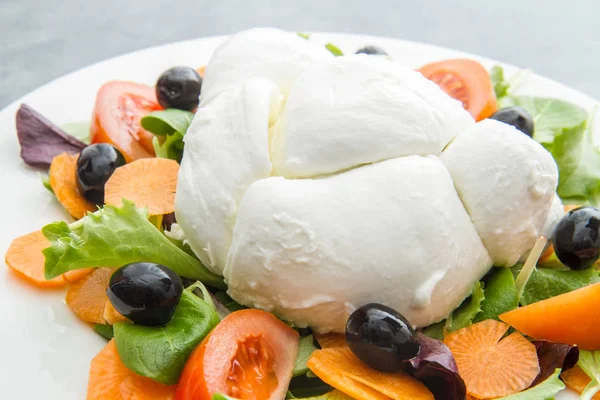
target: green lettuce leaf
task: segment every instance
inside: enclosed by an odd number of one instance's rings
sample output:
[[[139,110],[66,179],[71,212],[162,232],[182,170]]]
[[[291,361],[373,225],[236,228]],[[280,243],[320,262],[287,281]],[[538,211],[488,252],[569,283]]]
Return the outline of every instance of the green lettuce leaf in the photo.
[[[297,35],[300,37],[304,39],[309,40],[310,36],[309,34],[301,32],[297,32]]]
[[[452,314],[446,321],[445,327],[448,332],[452,332],[471,325],[476,316],[482,311],[481,306],[485,298],[482,282],[477,282],[473,289],[471,297],[464,301]]]
[[[314,339],[312,335],[310,335],[300,338],[299,343],[298,354],[296,359],[294,368],[293,373],[293,377],[304,375],[309,371],[307,364],[308,359],[309,359],[313,352],[317,350],[313,343]]]
[[[500,314],[511,310],[517,307],[519,303],[517,293],[517,289],[515,285],[515,280],[510,269],[506,268],[495,268],[492,277],[486,282],[484,293],[484,298],[481,304],[481,312],[475,317],[474,323],[488,319],[497,319]]]
[[[591,382],[589,383],[581,394],[580,399],[585,400],[589,400],[593,398],[595,394],[600,391],[600,351],[590,351],[580,350],[579,359],[578,364],[583,371],[591,378]]]
[[[62,130],[86,144],[90,144],[91,140],[90,136],[91,130],[91,124],[88,120],[83,122],[77,122],[67,123],[60,126]]]
[[[505,80],[503,68],[497,65],[490,69],[489,73],[490,77],[494,90],[497,100],[507,95],[510,84]]]
[[[157,157],[173,159],[180,162],[183,155],[183,151],[184,147],[183,138],[194,116],[193,112],[175,109],[167,109],[150,113],[141,119],[141,123],[144,128],[155,135],[153,139],[153,144]]]
[[[558,393],[565,388],[565,384],[559,379],[561,369],[556,369],[554,373],[544,381],[533,387],[525,391],[504,397],[498,400],[553,400]]]
[[[521,305],[527,305],[578,289],[600,281],[600,272],[591,267],[585,270],[560,270],[544,268],[537,268],[532,274],[525,288],[521,301]]]
[[[136,373],[164,384],[173,384],[177,383],[182,370],[190,354],[201,341],[220,321],[214,306],[194,295],[189,289],[184,290],[171,321],[164,327],[145,326],[126,322],[120,322],[114,325],[114,338],[120,358],[127,367]]]
[[[45,275],[48,280],[68,271],[91,267],[119,267],[128,263],[144,261],[159,263],[168,267],[183,277],[201,281],[214,287],[225,288],[222,278],[210,272],[200,261],[181,250],[174,244],[148,220],[147,210],[136,208],[133,202],[123,200],[122,208],[108,205],[94,213],[90,213],[79,221],[68,224],[63,221],[51,223],[43,227],[42,232],[51,241],[51,246],[43,250],[45,257]]]

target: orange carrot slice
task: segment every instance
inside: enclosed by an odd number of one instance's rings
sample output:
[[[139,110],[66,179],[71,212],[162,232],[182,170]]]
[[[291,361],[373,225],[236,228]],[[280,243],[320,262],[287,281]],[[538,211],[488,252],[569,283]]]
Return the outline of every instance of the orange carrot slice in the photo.
[[[346,347],[347,345],[344,334],[335,333],[331,333],[321,334],[315,333],[314,335],[317,341],[322,348]]]
[[[576,366],[568,370],[561,373],[561,378],[567,387],[572,390],[580,394],[583,392],[587,385],[591,382],[591,378],[578,366]],[[598,393],[591,398],[595,400],[600,400],[600,393]]]
[[[137,160],[118,168],[109,179],[105,186],[105,203],[120,206],[123,198],[132,201],[138,207],[147,207],[150,215],[168,214],[174,211],[175,195],[179,165],[176,161],[162,158],[147,158]]]
[[[76,176],[76,167],[78,156],[67,153],[62,153],[54,158],[50,167],[49,174],[50,184],[54,192],[56,197],[70,215],[77,219],[82,218],[86,213],[95,211],[98,208],[80,195],[77,189]]]
[[[174,386],[168,386],[155,382],[148,378],[143,377],[136,374],[127,368],[122,362],[118,354],[114,339],[112,339],[94,358],[91,362],[88,383],[86,400],[131,400],[136,399],[143,400],[171,400],[174,396]]]
[[[107,300],[105,306],[104,310],[103,317],[107,324],[113,325],[118,322],[122,322],[127,321],[129,320],[121,314],[115,309],[110,300]]]
[[[369,368],[358,359],[347,347],[333,347],[315,351],[306,364],[320,379],[342,392],[358,400],[364,399],[387,400],[391,399],[398,400],[415,399],[431,400],[434,398],[431,392],[419,381],[404,373],[385,373]]]
[[[93,272],[82,279],[70,285],[66,295],[66,303],[77,316],[84,321],[99,324],[105,324],[104,314],[106,305],[108,299],[106,292],[110,278],[114,270],[113,268],[96,268]]]
[[[201,77],[204,77],[205,71],[206,66],[202,66],[196,69],[196,70]]]
[[[5,256],[5,261],[8,266],[21,277],[37,286],[46,288],[61,287],[65,285],[69,282],[73,282],[81,278],[90,272],[88,269],[68,272],[67,274],[61,275],[50,280],[46,280],[44,273],[45,257],[41,251],[50,246],[50,242],[46,239],[41,230],[39,230],[17,238],[13,240]]]
[[[600,349],[600,298],[600,282],[580,289],[521,307],[500,315],[500,319],[509,324],[519,331],[534,338],[569,344],[575,344],[585,350],[596,350]]]
[[[519,392],[529,387],[539,373],[540,369],[535,346],[519,333],[514,333],[503,339],[502,338],[509,328],[506,324],[493,320],[487,320],[445,335],[444,341],[455,357],[459,372],[465,383],[469,394],[476,398],[482,399],[502,397]]]

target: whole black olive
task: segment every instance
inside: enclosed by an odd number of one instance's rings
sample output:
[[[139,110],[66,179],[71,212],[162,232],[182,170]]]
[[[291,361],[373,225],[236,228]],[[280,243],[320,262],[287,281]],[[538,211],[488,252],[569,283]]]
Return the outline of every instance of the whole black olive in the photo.
[[[89,145],[82,150],[77,161],[76,172],[76,180],[79,193],[88,200],[97,205],[104,205],[104,190],[105,184],[118,167],[125,165],[126,161],[121,152],[115,147],[109,144],[103,143]]]
[[[579,270],[589,268],[598,260],[600,253],[600,210],[589,206],[574,209],[568,212],[559,222],[556,227],[552,238],[552,242],[555,253],[560,261],[569,268]]]
[[[109,299],[117,311],[137,324],[152,326],[166,325],[172,318],[183,291],[183,286],[180,277],[170,269],[162,265],[148,262],[138,262],[125,265],[117,270],[111,277],[107,291]]]
[[[406,319],[392,308],[376,303],[370,303],[359,308],[350,315],[346,327],[346,340],[352,352],[367,365],[375,369],[387,372],[392,372],[400,370],[404,362],[416,356],[421,349],[415,332]]]

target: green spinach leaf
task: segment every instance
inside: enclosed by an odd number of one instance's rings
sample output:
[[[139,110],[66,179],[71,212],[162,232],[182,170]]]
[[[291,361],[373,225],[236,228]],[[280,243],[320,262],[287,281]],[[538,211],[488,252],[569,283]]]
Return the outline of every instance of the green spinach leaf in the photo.
[[[167,109],[153,112],[142,118],[141,123],[144,128],[154,134],[153,144],[157,157],[173,159],[180,162],[183,155],[184,144],[183,138],[193,118],[194,114],[190,112],[176,109]]]
[[[94,331],[101,336],[107,340],[111,340],[114,336],[113,327],[112,325],[100,324],[96,324],[94,327]]]
[[[484,293],[485,297],[481,304],[481,312],[475,317],[474,323],[488,319],[498,319],[498,315],[518,307],[518,303],[517,289],[515,285],[515,280],[510,269],[501,267],[495,268],[492,277],[486,282]]]
[[[124,200],[121,208],[107,205],[94,213],[90,213],[80,220],[69,224],[63,221],[52,223],[43,227],[42,232],[49,239],[51,246],[43,250],[46,259],[45,264],[46,279],[50,279],[71,270],[92,267],[119,266],[133,262],[145,261],[154,262],[167,266],[181,276],[197,280],[218,288],[225,288],[222,278],[210,272],[200,261],[181,250],[174,244],[148,220],[147,210],[136,208],[133,202]]]
[[[600,281],[600,273],[593,268],[582,270],[560,270],[544,268],[537,268],[532,274],[525,288],[521,301],[521,305],[527,305],[578,289]]]
[[[130,369],[139,374],[165,384],[176,384],[187,359],[193,350],[208,333],[220,322],[219,318],[213,306],[196,296],[186,289],[183,293],[172,319],[165,327],[153,327],[121,322],[114,325],[114,334],[116,346],[123,363]]]

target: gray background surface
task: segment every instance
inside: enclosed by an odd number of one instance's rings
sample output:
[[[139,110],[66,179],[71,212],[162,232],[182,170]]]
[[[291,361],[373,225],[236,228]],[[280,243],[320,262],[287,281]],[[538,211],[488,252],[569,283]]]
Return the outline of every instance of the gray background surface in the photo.
[[[0,0],[0,108],[40,85],[73,70],[104,59],[149,46],[198,37],[230,33],[254,26],[275,26],[290,30],[313,31],[337,31],[387,36],[436,44],[474,53],[532,69],[600,99],[600,45],[600,0],[505,0],[499,1],[477,0],[437,0],[433,1],[377,0],[210,0]]]

